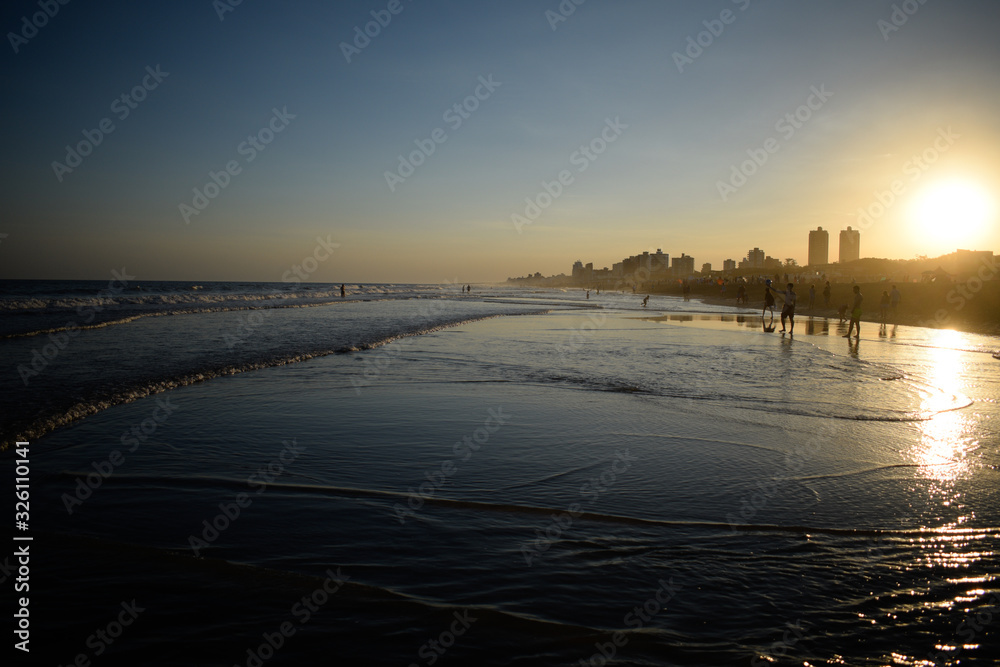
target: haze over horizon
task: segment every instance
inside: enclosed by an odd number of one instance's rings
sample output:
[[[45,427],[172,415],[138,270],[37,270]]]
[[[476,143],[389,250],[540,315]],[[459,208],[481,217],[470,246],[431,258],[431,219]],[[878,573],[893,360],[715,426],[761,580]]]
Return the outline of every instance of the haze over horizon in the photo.
[[[909,258],[967,249],[1000,251],[1000,41],[1000,5],[989,0],[893,0],[799,3],[783,0],[512,2],[500,4],[382,0],[280,5],[222,0],[147,6],[113,0],[100,6],[33,0],[4,6],[3,185],[7,211],[0,232],[0,278],[104,278],[124,266],[138,280],[280,280],[283,273],[324,244],[340,244],[309,278],[317,282],[492,282],[527,273],[566,274],[577,258],[603,267],[644,250],[690,255],[716,267],[758,245],[771,256],[805,263],[809,229],[830,230],[830,259],[835,262],[838,233],[849,225],[861,229],[861,257]]]

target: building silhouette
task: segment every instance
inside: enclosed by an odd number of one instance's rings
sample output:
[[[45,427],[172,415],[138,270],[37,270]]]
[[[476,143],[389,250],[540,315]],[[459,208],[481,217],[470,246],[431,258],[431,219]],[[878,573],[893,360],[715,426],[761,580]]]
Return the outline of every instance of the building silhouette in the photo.
[[[808,265],[812,266],[825,265],[829,263],[829,232],[819,227],[817,229],[809,232],[808,257]]]
[[[746,259],[740,262],[740,268],[752,268],[757,269],[764,268],[765,258],[766,257],[765,252],[756,247],[748,251]]]
[[[681,257],[673,257],[672,262],[673,272],[675,277],[687,277],[693,275],[694,271],[695,262],[694,258],[686,255],[682,253]]]
[[[651,274],[665,274],[669,271],[670,265],[670,259],[669,254],[663,253],[661,249],[658,248],[655,254],[651,254]]]
[[[732,259],[726,259],[723,263],[723,271],[727,272],[732,271],[736,269],[737,265],[736,261]]]
[[[839,250],[839,263],[851,262],[860,259],[860,230],[854,230],[849,225],[848,228],[840,232]]]

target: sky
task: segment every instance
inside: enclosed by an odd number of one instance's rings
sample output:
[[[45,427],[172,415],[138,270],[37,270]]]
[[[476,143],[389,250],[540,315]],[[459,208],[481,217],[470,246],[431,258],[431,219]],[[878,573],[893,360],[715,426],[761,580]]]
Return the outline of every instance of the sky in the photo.
[[[742,259],[752,247],[806,264],[809,229],[831,229],[830,261],[836,261],[839,230],[861,229],[861,256],[905,259],[967,248],[1000,252],[1000,3],[993,0],[562,0],[485,2],[419,0],[319,1],[205,0],[158,3],[9,1],[0,12],[2,109],[0,278],[100,279],[123,267],[138,280],[275,280],[310,256],[315,282],[488,282],[531,273],[566,274],[577,259],[602,267],[646,250],[694,256],[697,265]]]

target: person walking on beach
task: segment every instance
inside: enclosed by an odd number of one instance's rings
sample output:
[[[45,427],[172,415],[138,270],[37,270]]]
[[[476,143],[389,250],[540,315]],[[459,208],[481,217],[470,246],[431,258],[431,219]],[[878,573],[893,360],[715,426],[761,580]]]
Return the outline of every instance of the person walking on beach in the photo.
[[[890,294],[890,306],[893,320],[896,322],[897,316],[897,308],[901,299],[901,293],[898,289],[896,285],[893,285]]]
[[[890,296],[888,291],[883,291],[880,301],[880,317],[882,325],[886,324],[890,305]]]
[[[831,295],[831,285],[829,281],[827,281],[824,288],[823,292],[824,300],[824,307],[829,307]]]
[[[647,307],[648,301],[650,297],[649,295],[646,295],[644,299],[642,301],[642,307]]]
[[[340,288],[340,294],[342,298],[346,296],[345,286],[343,283]]]
[[[847,338],[851,338],[851,332],[856,326],[856,338],[860,339],[860,320],[862,313],[863,296],[858,285],[854,285],[853,289],[854,295],[853,309],[852,310],[848,333],[843,337]]]
[[[785,292],[779,292],[772,287],[768,285],[768,291],[775,291],[784,303],[781,313],[782,333],[786,331],[786,317],[790,322],[790,326],[789,333],[792,334],[794,330],[794,313],[797,296],[793,289],[795,285],[788,281]]]
[[[815,302],[816,294],[815,286],[811,284],[809,289],[808,298],[808,309],[812,310]]]

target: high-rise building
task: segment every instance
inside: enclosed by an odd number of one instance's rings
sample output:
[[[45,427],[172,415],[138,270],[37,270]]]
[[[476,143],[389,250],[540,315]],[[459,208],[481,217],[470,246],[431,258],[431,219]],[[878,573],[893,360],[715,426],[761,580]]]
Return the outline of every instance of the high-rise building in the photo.
[[[674,276],[682,278],[690,276],[694,273],[694,258],[686,255],[682,253],[681,257],[673,257],[672,264]]]
[[[711,273],[712,271],[712,267],[711,263],[703,263],[701,270],[702,275],[707,275]]]
[[[670,265],[670,261],[669,254],[662,253],[662,249],[657,249],[656,253],[651,255],[651,272],[654,274],[661,274],[669,271]]]
[[[829,232],[821,227],[816,228],[818,229],[809,232],[808,257],[808,265],[815,266],[829,264]]]
[[[854,230],[849,225],[847,229],[840,232],[839,255],[839,262],[844,263],[854,261],[860,259],[860,230]]]
[[[726,259],[723,263],[723,270],[727,272],[735,270],[737,266],[736,261],[732,259]]]
[[[764,261],[766,256],[764,251],[756,247],[748,251],[747,258],[747,268],[764,268]]]
[[[579,284],[583,284],[585,280],[584,270],[584,266],[581,260],[577,260],[573,265],[571,274],[574,283]]]

